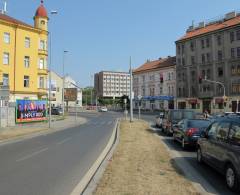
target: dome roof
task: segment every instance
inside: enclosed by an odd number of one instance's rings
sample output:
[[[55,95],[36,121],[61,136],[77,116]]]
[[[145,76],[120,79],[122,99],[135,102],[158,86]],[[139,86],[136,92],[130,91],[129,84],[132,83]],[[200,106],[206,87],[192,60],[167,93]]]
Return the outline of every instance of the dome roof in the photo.
[[[43,0],[41,2],[41,4],[38,8],[36,12],[35,17],[48,17],[47,11],[43,4]]]

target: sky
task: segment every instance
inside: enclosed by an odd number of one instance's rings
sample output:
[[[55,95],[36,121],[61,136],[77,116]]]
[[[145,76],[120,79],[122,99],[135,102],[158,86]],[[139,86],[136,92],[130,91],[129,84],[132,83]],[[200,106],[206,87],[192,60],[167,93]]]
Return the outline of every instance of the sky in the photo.
[[[63,59],[63,50],[70,51],[66,54],[65,67],[65,72],[71,76],[82,87],[93,85],[93,81],[92,77],[95,73],[103,70],[120,71],[129,71],[129,58],[132,57],[132,66],[135,68],[145,63],[147,59],[153,60],[162,57],[175,56],[175,41],[185,34],[187,28],[194,22],[195,25],[202,21],[218,18],[233,10],[240,11],[240,0],[45,0],[44,4],[48,11],[55,10],[59,11],[57,15],[49,15],[49,30],[52,35],[52,69],[57,73],[62,74]],[[33,25],[33,17],[37,8],[40,4],[40,0],[7,0],[8,4],[8,15]]]

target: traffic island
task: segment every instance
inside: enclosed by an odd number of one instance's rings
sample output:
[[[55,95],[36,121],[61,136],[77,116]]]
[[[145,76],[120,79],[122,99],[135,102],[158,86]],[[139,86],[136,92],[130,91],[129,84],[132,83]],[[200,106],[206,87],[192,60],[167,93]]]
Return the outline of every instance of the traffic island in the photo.
[[[199,194],[196,189],[192,186],[191,182],[186,179],[182,173],[175,168],[173,162],[166,149],[156,136],[153,135],[153,131],[149,127],[148,123],[141,121],[135,121],[134,123],[130,123],[127,121],[122,121],[120,125],[120,141],[112,157],[109,161],[109,163],[94,193],[96,195],[129,194],[133,195],[158,194],[176,194],[180,195],[193,194]]]

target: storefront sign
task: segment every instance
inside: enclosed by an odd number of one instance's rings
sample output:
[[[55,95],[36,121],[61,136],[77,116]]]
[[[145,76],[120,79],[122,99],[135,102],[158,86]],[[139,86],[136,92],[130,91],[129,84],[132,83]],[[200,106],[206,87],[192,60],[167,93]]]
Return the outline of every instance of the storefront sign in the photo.
[[[47,101],[45,100],[17,100],[16,103],[16,123],[23,123],[30,122],[43,121],[47,120]]]
[[[77,101],[77,88],[65,88],[64,93],[64,100],[67,101]]]

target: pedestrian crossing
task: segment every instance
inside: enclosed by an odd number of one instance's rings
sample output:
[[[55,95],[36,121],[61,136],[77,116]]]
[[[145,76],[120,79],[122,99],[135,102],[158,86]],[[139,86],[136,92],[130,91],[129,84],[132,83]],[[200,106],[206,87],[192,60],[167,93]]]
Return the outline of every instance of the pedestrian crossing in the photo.
[[[103,126],[106,125],[104,126],[109,125],[115,124],[115,121],[90,121],[89,120],[88,125],[101,126]]]

